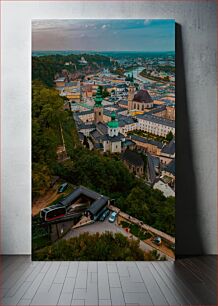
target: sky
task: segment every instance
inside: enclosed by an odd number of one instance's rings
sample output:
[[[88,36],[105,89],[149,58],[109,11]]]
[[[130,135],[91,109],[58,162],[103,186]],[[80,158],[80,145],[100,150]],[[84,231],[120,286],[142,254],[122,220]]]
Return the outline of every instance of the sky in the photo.
[[[143,51],[147,52],[158,51],[175,51],[175,21],[171,19],[167,19],[163,20],[157,19],[150,20],[146,19],[133,20],[133,19],[112,20],[108,19],[98,20],[83,20],[79,19],[75,20],[32,20],[32,47],[33,51],[40,50],[71,50],[94,51]]]

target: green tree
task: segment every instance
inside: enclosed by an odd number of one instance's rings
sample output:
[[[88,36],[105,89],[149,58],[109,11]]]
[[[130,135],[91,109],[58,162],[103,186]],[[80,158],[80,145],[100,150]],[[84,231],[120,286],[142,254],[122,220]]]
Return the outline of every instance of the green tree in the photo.
[[[172,132],[171,131],[166,135],[166,139],[169,143],[173,138],[174,136]]]
[[[89,148],[89,144],[88,140],[86,136],[84,136],[83,146],[84,145],[88,150]]]
[[[131,192],[126,199],[127,212],[131,215],[134,215],[141,219],[141,217],[146,215],[147,213],[148,215],[148,209],[147,205],[145,201],[145,190],[138,187],[136,187],[132,189]]]

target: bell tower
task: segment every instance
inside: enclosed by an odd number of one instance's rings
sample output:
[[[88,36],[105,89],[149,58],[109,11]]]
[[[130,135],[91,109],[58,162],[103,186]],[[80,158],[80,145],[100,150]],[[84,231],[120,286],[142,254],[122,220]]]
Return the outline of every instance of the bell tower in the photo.
[[[101,104],[103,99],[101,94],[101,90],[100,87],[98,87],[95,99],[94,98],[95,103],[94,108],[94,117],[95,123],[102,122],[103,122],[103,109],[102,104]]]
[[[131,82],[130,86],[129,84],[128,93],[128,110],[131,111],[132,109],[132,103],[134,96],[135,92],[135,88],[133,82]]]

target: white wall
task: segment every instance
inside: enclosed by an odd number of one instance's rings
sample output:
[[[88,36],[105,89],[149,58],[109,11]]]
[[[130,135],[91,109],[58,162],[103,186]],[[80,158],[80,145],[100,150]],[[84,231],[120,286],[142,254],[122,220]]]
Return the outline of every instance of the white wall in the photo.
[[[1,114],[2,122],[1,130],[2,140],[2,159],[1,230],[2,254],[31,254],[31,248],[31,153],[31,19],[92,18],[140,18],[144,19],[159,18],[173,18],[181,25],[183,42],[187,105],[190,120],[189,125],[193,157],[193,173],[195,173],[196,185],[197,212],[192,207],[192,202],[184,204],[184,210],[180,205],[178,211],[180,211],[179,222],[179,253],[196,253],[192,246],[192,241],[188,244],[184,243],[190,236],[182,236],[183,229],[181,223],[186,227],[188,218],[194,225],[197,219],[201,226],[199,230],[205,245],[204,252],[214,255],[217,251],[216,242],[216,221],[217,216],[216,207],[216,192],[217,188],[216,173],[216,138],[216,35],[216,6],[215,1],[115,1],[71,1],[2,1],[2,34],[1,38],[2,64],[1,70],[2,84],[1,98],[2,104]],[[185,181],[186,177],[180,177],[180,184]],[[182,146],[179,155],[182,156]]]

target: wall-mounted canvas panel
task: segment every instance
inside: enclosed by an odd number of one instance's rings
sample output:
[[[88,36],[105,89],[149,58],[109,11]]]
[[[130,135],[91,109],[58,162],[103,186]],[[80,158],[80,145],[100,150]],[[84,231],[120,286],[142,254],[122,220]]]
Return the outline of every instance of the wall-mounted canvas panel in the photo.
[[[160,20],[125,19],[83,20],[70,20],[32,20],[32,256],[33,260],[130,260],[173,260],[175,252],[175,57],[175,21],[170,19]]]

